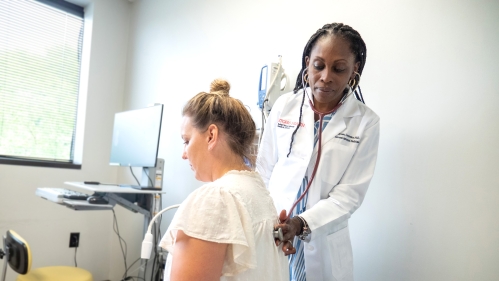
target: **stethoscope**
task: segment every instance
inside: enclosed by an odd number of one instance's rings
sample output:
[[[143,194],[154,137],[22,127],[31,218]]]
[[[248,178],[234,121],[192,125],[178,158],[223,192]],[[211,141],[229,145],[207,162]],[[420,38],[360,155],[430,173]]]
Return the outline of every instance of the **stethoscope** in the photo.
[[[305,85],[304,80],[304,75],[305,71],[303,71],[302,76],[302,84],[304,93],[308,98],[311,109],[319,116],[318,148],[317,157],[313,170],[307,185],[303,193],[294,203],[287,214],[285,221],[289,219],[293,211],[296,206],[306,195],[315,177],[320,160],[321,156],[322,144],[321,146],[323,120],[325,116],[337,111],[341,107],[345,101],[353,92],[353,91],[343,96],[339,103],[331,110],[326,112],[320,112],[315,108],[311,98],[310,97],[307,90],[308,89]],[[283,234],[281,228],[274,229],[274,238],[278,239],[283,242]]]

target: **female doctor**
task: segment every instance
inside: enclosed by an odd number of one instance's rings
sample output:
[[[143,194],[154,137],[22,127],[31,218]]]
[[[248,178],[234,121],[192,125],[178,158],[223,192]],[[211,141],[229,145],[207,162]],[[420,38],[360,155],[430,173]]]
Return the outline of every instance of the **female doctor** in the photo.
[[[348,226],[348,220],[354,211],[361,205],[374,172],[379,140],[379,117],[361,101],[357,100],[353,92],[358,86],[366,60],[366,46],[359,33],[346,24],[334,23],[325,25],[311,36],[303,51],[302,66],[293,92],[282,95],[275,103],[266,124],[257,159],[257,168],[272,196],[277,209],[281,214],[279,227],[284,233],[282,250],[291,255],[289,260],[291,280],[307,281],[338,280],[353,280],[353,258]]]

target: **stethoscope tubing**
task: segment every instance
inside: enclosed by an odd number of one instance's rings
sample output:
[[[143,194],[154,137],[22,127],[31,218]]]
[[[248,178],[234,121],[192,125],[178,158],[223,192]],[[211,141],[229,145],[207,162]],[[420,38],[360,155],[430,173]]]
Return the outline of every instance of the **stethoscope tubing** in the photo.
[[[307,193],[315,177],[317,170],[318,166],[320,162],[322,146],[321,142],[322,138],[322,129],[324,116],[332,113],[336,111],[340,108],[343,103],[344,99],[337,104],[333,109],[327,112],[322,113],[315,109],[312,102],[309,97],[309,102],[310,106],[315,113],[319,115],[319,121],[318,144],[318,152],[316,161],[310,178],[304,192],[302,194],[294,203],[288,213],[286,220],[290,218],[294,209],[298,203],[302,200]],[[305,87],[303,91],[306,91]]]

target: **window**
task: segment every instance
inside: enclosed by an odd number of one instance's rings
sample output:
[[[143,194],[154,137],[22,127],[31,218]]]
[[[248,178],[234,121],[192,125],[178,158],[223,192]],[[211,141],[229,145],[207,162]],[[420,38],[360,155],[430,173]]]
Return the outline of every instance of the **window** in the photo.
[[[11,164],[81,169],[81,164],[74,161],[74,150],[78,101],[83,30],[83,8],[60,0],[41,0],[37,1],[27,0],[1,0],[0,5],[0,164]]]

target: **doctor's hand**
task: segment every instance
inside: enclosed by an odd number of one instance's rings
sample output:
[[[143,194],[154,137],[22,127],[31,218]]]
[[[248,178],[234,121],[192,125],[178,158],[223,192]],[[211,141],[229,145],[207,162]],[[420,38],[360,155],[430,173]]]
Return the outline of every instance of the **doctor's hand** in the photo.
[[[283,241],[276,239],[275,238],[276,246],[280,246],[282,242],[282,250],[286,256],[292,254],[296,253],[296,249],[294,248],[292,243],[295,236],[298,235],[301,228],[301,220],[298,218],[292,217],[294,218],[288,218],[286,214],[286,210],[282,210],[280,214],[279,219],[280,223],[273,228],[281,228],[283,233]]]

